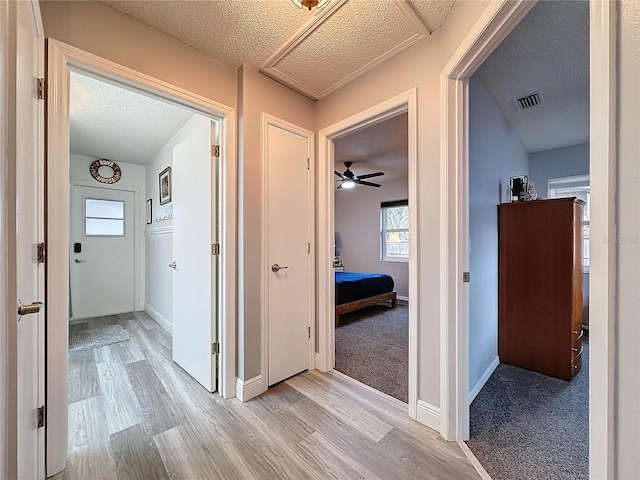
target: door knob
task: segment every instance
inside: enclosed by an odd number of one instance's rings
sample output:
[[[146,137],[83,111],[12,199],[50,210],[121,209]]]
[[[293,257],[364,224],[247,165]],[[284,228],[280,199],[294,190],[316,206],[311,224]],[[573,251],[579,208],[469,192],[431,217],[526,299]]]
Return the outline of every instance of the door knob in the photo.
[[[173,262],[167,266],[169,266],[169,267],[174,269],[177,270],[177,265],[175,261]]]
[[[277,273],[279,270],[284,269],[288,269],[288,266],[280,266],[276,263],[277,264],[273,264],[271,268],[272,272]]]
[[[83,263],[87,260],[84,260],[76,258],[74,261],[76,263]]]
[[[44,306],[44,302],[34,302],[29,305],[23,305],[19,299],[18,302],[18,321],[20,321],[22,316],[25,315],[39,313],[41,308]]]

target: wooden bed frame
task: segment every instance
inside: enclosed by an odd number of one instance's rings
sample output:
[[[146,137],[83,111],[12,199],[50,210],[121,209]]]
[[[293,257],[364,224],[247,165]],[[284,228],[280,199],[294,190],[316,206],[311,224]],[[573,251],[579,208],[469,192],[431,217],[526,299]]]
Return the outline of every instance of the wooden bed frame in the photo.
[[[343,304],[336,305],[335,310],[335,327],[339,327],[340,323],[340,315],[346,313],[354,311],[383,302],[390,301],[392,308],[396,307],[397,302],[396,291],[390,292],[366,298]]]

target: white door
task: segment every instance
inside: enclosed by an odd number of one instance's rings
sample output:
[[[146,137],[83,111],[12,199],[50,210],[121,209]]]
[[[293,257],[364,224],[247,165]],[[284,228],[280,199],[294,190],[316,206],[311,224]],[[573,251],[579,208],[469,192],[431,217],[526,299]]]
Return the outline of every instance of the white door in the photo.
[[[44,166],[43,103],[37,99],[35,86],[37,78],[42,76],[43,68],[44,37],[39,35],[40,15],[37,2],[17,2],[18,13],[16,123],[17,146],[16,165],[17,214],[16,218],[17,248],[17,298],[25,305],[24,310],[35,312],[17,317],[17,363],[18,479],[44,479],[44,428],[38,428],[37,409],[44,404],[44,312],[35,303],[30,311],[25,306],[44,300],[44,264],[39,264],[37,258],[38,243],[44,240]]]
[[[73,185],[71,199],[72,208],[71,221],[70,259],[71,293],[71,317],[75,319],[86,318],[130,312],[134,310],[134,244],[135,238],[134,227],[135,223],[134,192],[130,191]]]
[[[309,351],[311,316],[310,286],[311,282],[310,227],[310,171],[308,167],[310,137],[269,123],[267,127],[267,156],[266,160],[267,178],[267,241],[268,297],[268,385],[272,385],[309,368]]]
[[[212,155],[212,121],[203,117],[197,117],[190,121],[194,129],[190,136],[174,147],[173,156],[171,198],[173,206],[173,305],[172,314],[173,360],[209,391],[216,391],[215,356],[212,351],[212,345],[216,340],[217,331],[215,314],[217,297],[216,278],[216,256],[212,255],[217,198],[215,190],[216,171],[211,167],[215,159]]]

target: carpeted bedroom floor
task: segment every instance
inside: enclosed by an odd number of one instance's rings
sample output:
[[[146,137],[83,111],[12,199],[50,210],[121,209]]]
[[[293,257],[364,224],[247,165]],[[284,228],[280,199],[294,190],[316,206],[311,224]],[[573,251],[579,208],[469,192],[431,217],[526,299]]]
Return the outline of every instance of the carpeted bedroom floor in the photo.
[[[408,403],[408,304],[399,302],[395,308],[379,305],[370,307],[341,316],[341,326],[336,329],[336,359],[335,370],[400,400]]]
[[[588,479],[588,391],[589,345],[585,340],[583,354],[583,366],[580,372],[569,382],[504,364],[498,367],[470,407],[470,439],[467,444],[493,480],[515,480],[524,479],[567,480]]]

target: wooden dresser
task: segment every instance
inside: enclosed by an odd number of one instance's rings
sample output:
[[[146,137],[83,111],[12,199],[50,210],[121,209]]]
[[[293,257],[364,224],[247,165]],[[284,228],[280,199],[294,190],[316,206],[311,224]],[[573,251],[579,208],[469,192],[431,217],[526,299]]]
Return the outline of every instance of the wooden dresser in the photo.
[[[503,204],[499,205],[499,358],[501,362],[567,380],[571,380],[582,366],[582,233],[583,203],[575,197]]]

